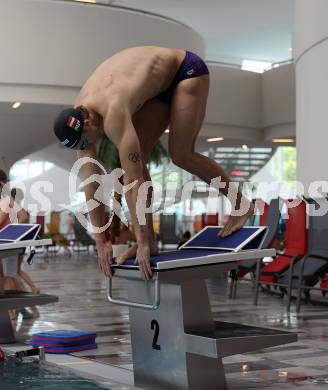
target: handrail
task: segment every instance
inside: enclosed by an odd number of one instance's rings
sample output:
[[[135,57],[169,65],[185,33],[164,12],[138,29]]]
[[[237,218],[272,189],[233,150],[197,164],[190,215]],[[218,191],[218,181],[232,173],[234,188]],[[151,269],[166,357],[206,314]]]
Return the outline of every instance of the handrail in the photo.
[[[157,276],[154,282],[154,300],[152,304],[148,304],[140,303],[124,300],[120,300],[113,298],[112,285],[112,278],[108,278],[107,289],[107,297],[109,301],[113,304],[135,308],[139,308],[149,310],[157,310],[160,304],[160,286],[159,281]]]

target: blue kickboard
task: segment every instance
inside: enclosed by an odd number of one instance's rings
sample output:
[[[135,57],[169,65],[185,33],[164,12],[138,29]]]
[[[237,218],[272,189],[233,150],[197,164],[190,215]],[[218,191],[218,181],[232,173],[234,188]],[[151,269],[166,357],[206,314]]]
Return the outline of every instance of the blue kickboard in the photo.
[[[37,334],[32,335],[32,340],[30,341],[37,342],[44,342],[48,344],[54,343],[63,345],[67,344],[71,344],[74,342],[78,342],[85,341],[85,343],[92,341],[94,341],[96,337],[96,333],[86,332],[82,331],[66,330],[54,330],[54,331],[35,333]]]
[[[96,343],[93,343],[89,344],[65,347],[63,346],[55,346],[57,347],[51,346],[45,346],[45,351],[46,353],[57,354],[67,354],[71,353],[76,352],[93,349],[97,349],[97,345]],[[37,346],[43,346],[42,344],[32,343],[32,345]]]

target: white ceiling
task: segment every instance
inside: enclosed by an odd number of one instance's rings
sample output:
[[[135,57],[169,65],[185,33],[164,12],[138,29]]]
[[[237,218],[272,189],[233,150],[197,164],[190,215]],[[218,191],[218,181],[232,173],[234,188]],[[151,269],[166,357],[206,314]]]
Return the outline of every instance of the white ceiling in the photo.
[[[155,13],[178,20],[196,30],[204,38],[206,45],[206,60],[237,64],[241,64],[243,59],[276,62],[286,61],[292,59],[292,54],[288,49],[292,46],[293,24],[293,0],[169,0],[97,0],[97,3],[108,3],[119,6],[124,6]]]

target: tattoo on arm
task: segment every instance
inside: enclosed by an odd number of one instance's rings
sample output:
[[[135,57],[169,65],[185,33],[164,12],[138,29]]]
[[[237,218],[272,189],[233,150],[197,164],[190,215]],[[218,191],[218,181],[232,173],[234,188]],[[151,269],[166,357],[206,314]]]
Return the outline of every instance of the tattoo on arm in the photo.
[[[139,153],[137,152],[132,152],[134,153],[129,153],[128,157],[129,161],[134,162],[132,163],[137,163],[141,161],[141,158]]]

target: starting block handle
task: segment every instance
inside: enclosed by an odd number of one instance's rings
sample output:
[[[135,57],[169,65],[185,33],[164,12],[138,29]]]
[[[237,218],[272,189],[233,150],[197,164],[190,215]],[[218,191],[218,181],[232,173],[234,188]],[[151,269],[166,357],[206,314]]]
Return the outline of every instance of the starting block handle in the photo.
[[[121,300],[115,299],[113,298],[112,287],[113,283],[112,282],[112,278],[108,278],[107,289],[107,297],[109,301],[113,304],[135,308],[139,308],[149,310],[157,310],[160,304],[160,284],[158,279],[157,277],[154,281],[154,300],[153,304],[146,304],[135,302]]]

